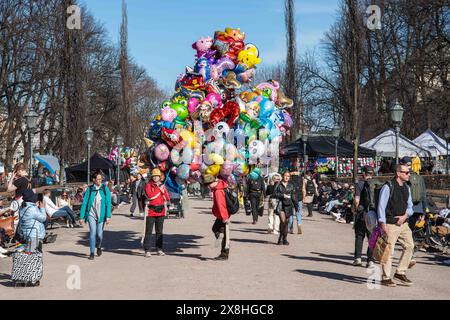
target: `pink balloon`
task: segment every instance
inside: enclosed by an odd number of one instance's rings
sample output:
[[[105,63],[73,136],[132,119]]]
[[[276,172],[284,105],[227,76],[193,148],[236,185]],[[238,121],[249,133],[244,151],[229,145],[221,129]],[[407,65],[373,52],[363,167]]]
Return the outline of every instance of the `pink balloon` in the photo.
[[[222,166],[220,171],[220,175],[224,177],[228,177],[229,176],[232,174],[234,168],[234,164],[233,163],[229,161],[225,161]]]
[[[200,102],[197,98],[190,98],[188,101],[188,110],[189,114],[193,113],[196,109]]]
[[[172,122],[178,116],[177,112],[173,109],[169,107],[164,107],[161,111],[161,116],[163,121]]]
[[[165,161],[169,158],[170,152],[168,147],[164,144],[160,144],[156,146],[154,152],[156,158],[160,161]]]
[[[205,100],[210,102],[214,108],[218,108],[222,107],[222,102],[221,97],[219,94],[215,93],[210,93],[206,96]]]

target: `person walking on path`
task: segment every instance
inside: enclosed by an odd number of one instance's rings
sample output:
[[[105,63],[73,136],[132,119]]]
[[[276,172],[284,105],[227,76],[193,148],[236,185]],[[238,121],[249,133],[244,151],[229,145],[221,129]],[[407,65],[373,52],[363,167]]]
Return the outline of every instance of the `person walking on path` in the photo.
[[[399,241],[403,247],[403,251],[395,274],[394,279],[406,286],[411,286],[412,282],[406,277],[405,273],[410,263],[414,248],[414,244],[412,236],[412,232],[407,223],[409,217],[413,215],[413,204],[410,189],[407,184],[410,174],[409,168],[405,165],[398,165],[396,169],[396,178],[389,183],[387,183],[381,188],[378,204],[378,218],[382,231],[387,237],[387,243],[391,250],[389,258],[386,263],[382,263],[382,285],[392,287],[397,285],[391,278],[392,257],[394,253],[395,244]]]
[[[274,196],[274,190],[281,181],[281,176],[277,173],[272,176],[272,177],[269,181],[266,191],[266,196],[268,199],[268,234],[274,234],[279,235],[280,220],[278,215],[274,213],[278,200]]]
[[[253,224],[257,224],[260,205],[261,197],[265,191],[264,188],[264,179],[261,177],[259,168],[255,168],[249,175],[247,182],[247,186],[246,195],[250,202],[251,211],[253,219]]]
[[[297,200],[295,196],[295,187],[290,181],[290,175],[289,170],[283,173],[281,184],[280,182],[274,190],[274,196],[278,201],[275,211],[280,219],[280,233],[278,241],[278,245],[289,245],[289,242],[287,241],[288,229],[288,221],[293,212],[294,209],[297,210]]]
[[[308,211],[308,216],[306,217],[312,217],[313,215],[312,211],[313,207],[314,198],[315,196],[319,196],[318,191],[318,187],[316,182],[315,179],[313,179],[311,171],[307,171],[305,178],[303,181],[303,204],[306,204]]]
[[[145,187],[145,193],[148,200],[148,214],[145,221],[145,236],[143,240],[143,244],[146,258],[151,258],[151,238],[154,225],[155,227],[156,238],[155,241],[158,256],[164,256],[163,247],[163,227],[166,213],[165,204],[170,201],[169,193],[162,182],[162,173],[158,168],[152,170],[151,175],[151,179]]]
[[[136,177],[132,176],[129,178],[133,180],[132,181],[130,187],[130,193],[132,200],[132,204],[130,208],[130,216],[132,217],[134,214],[136,207],[138,207],[140,215],[143,216],[144,212],[144,203],[142,200],[144,195],[145,189],[145,182],[141,174],[137,174],[137,176]]]
[[[95,248],[97,248],[97,255],[99,258],[102,254],[102,250],[101,246],[103,241],[103,232],[105,224],[109,224],[111,219],[111,209],[112,205],[111,200],[111,195],[109,190],[102,182],[103,178],[101,172],[95,172],[92,176],[93,184],[87,188],[84,197],[82,206],[80,212],[80,223],[86,222],[89,226],[90,232],[90,253],[89,260],[93,260],[94,256]]]
[[[216,219],[213,225],[212,230],[218,240],[221,234],[223,234],[222,244],[221,248],[221,252],[219,256],[214,259],[219,260],[228,260],[230,251],[230,215],[228,211],[227,206],[225,192],[226,188],[228,188],[228,184],[224,180],[220,179],[206,173],[203,178],[203,183],[211,189],[213,197],[213,203],[212,212]]]
[[[288,228],[290,233],[293,234],[294,232],[293,228],[294,222],[294,216],[296,216],[297,224],[297,234],[302,234],[301,223],[302,225],[302,210],[303,202],[302,204],[303,198],[303,179],[301,175],[297,172],[295,172],[297,171],[291,172],[291,182],[294,184],[295,188],[295,197],[298,204],[298,209],[296,209],[295,215],[293,214],[289,219]]]
[[[412,170],[412,159],[409,157],[403,157],[400,162],[401,163],[407,166],[411,173],[410,178],[408,182],[410,189],[413,205],[413,215],[409,218],[408,223],[411,230],[414,231],[417,220],[423,215],[427,214],[429,211],[426,188],[425,182],[423,177],[419,175],[419,168],[415,168],[416,172]],[[416,263],[413,252],[413,256],[409,266],[411,269]]]
[[[363,181],[359,181],[356,185],[355,192],[354,207],[356,211],[354,219],[355,243],[354,261],[353,266],[361,266],[362,262],[361,258],[364,239],[367,236],[368,241],[370,238],[370,233],[366,225],[366,215],[371,211],[376,210],[375,205],[375,199],[372,199],[373,195],[371,191],[371,185],[370,183],[373,177],[374,169],[368,165],[363,168]],[[366,267],[370,268],[373,264],[372,258],[373,250],[368,246],[367,253],[367,263]]]

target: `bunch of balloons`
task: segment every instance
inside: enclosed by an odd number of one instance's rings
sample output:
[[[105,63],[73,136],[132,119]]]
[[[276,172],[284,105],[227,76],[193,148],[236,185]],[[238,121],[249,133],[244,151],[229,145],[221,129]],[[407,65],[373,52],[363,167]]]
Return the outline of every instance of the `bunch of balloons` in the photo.
[[[283,136],[287,135],[292,124],[292,118],[287,110],[293,106],[293,101],[285,96],[279,83],[272,79],[244,91],[243,85],[251,82],[257,66],[261,61],[258,48],[250,43],[244,44],[245,34],[238,29],[227,28],[223,31],[216,31],[213,37],[203,37],[193,43],[192,48],[196,51],[194,67],[186,67],[185,72],[178,77],[175,83],[175,91],[171,98],[163,102],[160,113],[152,123],[146,137],[147,149],[139,159],[149,167],[157,167],[166,174],[166,182],[181,185],[189,181],[199,180],[202,174],[209,174],[227,179],[232,183],[249,174],[251,166],[267,165],[274,156],[278,156],[278,144]]]

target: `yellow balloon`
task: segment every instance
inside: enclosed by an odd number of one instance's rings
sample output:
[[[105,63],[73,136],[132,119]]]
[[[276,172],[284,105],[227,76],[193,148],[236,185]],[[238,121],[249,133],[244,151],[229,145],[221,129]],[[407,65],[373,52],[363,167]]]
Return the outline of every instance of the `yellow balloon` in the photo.
[[[148,148],[152,147],[154,143],[153,141],[149,139],[144,137],[144,141],[146,145],[147,149]]]
[[[195,139],[194,138],[194,134],[191,132],[187,130],[181,130],[180,133],[180,135],[185,142],[186,142],[188,147],[194,148]]]
[[[217,176],[219,174],[221,167],[220,165],[214,164],[212,165],[211,165],[207,168],[206,173],[206,174],[210,174],[214,176]]]
[[[421,162],[419,157],[415,157],[414,159],[413,157],[412,164],[412,171],[413,171],[418,174],[420,173],[421,167]]]
[[[224,160],[222,156],[218,154],[214,153],[212,153],[209,155],[209,159],[214,162],[214,164],[218,165],[222,165],[224,162]]]

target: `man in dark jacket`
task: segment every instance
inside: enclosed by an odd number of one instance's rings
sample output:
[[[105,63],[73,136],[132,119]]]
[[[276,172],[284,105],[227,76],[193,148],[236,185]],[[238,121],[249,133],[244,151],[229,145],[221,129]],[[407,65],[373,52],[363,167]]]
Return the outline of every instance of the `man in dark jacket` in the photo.
[[[374,207],[374,199],[371,199],[372,196],[370,183],[373,177],[374,169],[369,166],[363,167],[363,181],[359,181],[356,185],[354,204],[356,211],[354,219],[355,241],[354,266],[361,266],[362,262],[361,260],[363,243],[366,236],[369,241],[370,233],[367,227],[365,218],[370,210],[377,210]],[[366,267],[370,268],[373,264],[372,258],[373,250],[368,246],[367,253],[367,263]]]
[[[251,210],[253,218],[253,224],[256,224],[258,220],[258,215],[260,207],[261,198],[265,192],[265,186],[264,179],[261,177],[259,168],[255,168],[249,175],[247,182],[247,187],[246,194],[250,202]]]

